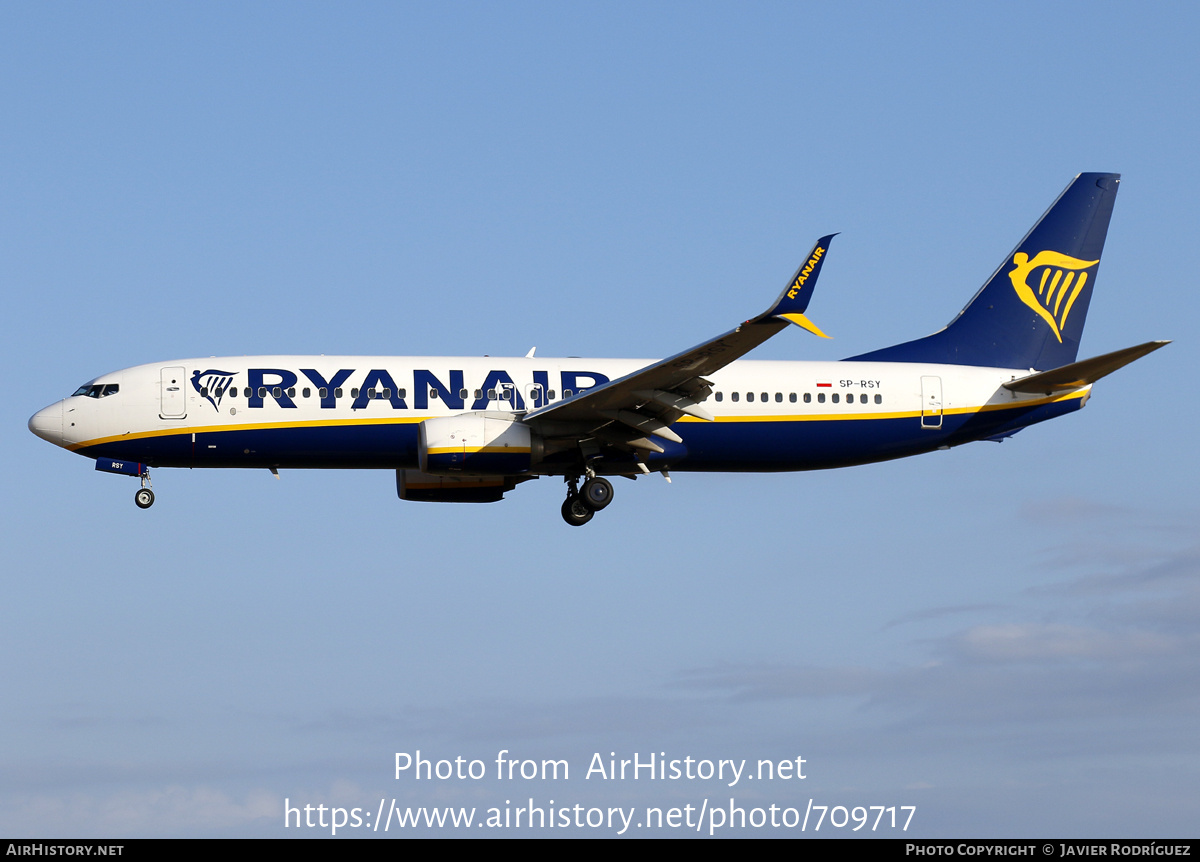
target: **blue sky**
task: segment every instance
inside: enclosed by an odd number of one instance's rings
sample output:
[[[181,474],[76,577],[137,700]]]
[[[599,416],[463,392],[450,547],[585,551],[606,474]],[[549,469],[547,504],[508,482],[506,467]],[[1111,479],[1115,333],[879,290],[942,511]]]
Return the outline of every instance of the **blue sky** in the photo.
[[[283,836],[283,800],[375,808],[383,797],[430,805],[499,805],[512,794],[589,805],[673,805],[736,797],[768,804],[916,805],[915,836],[1194,836],[1200,629],[1194,405],[1176,369],[1196,369],[1196,291],[1197,11],[1180,4],[106,4],[7,3],[0,14],[0,273],[6,287],[4,429],[14,447],[1,501],[7,591],[0,609],[0,833],[39,836]],[[787,332],[755,352],[757,358],[836,359],[931,332],[950,319],[1078,171],[1124,174],[1082,351],[1087,356],[1162,337],[1176,342],[1099,384],[1087,409],[1008,440],[826,474],[657,476],[619,485],[615,505],[581,531],[559,521],[560,483],[541,479],[486,507],[401,503],[389,472],[157,472],[153,510],[132,506],[133,484],[41,442],[24,429],[29,415],[106,370],[181,357],[262,353],[485,354],[661,357],[715,334],[766,307],[819,235],[841,230],[809,313],[833,341]],[[705,758],[806,758],[806,780],[750,787],[583,780],[593,752]],[[428,756],[567,758],[573,777],[560,785],[395,781],[393,754],[420,750]]]

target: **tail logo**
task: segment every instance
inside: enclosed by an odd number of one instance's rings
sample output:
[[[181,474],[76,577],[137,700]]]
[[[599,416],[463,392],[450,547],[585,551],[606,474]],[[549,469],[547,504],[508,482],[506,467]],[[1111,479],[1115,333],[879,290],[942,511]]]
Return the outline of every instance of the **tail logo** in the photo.
[[[1039,315],[1051,328],[1059,342],[1062,342],[1062,333],[1073,305],[1087,282],[1089,275],[1087,271],[1098,264],[1098,260],[1086,261],[1053,251],[1044,250],[1037,253],[1031,260],[1025,252],[1016,252],[1013,257],[1014,266],[1008,275],[1020,300]],[[1029,278],[1037,269],[1041,270],[1040,278],[1035,278],[1036,289],[1030,285]]]
[[[231,372],[213,369],[202,371],[194,371],[191,380],[193,388],[215,408],[219,410],[220,402],[231,384],[236,372]]]

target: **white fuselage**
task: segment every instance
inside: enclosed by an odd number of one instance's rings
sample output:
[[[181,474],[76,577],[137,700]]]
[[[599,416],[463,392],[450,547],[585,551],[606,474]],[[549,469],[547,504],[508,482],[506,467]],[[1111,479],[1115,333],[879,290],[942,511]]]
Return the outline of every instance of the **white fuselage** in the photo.
[[[649,365],[650,360],[626,359],[329,356],[254,356],[179,360],[134,367],[98,377],[77,394],[39,412],[29,424],[40,437],[90,457],[121,458],[155,466],[415,468],[417,426],[426,419],[480,411],[526,412],[555,403]],[[685,449],[666,453],[672,468],[708,470],[799,470],[883,460],[1002,434],[1083,405],[1090,387],[1052,395],[1015,394],[1000,385],[1027,374],[1029,370],[894,362],[817,362],[740,360],[709,376],[713,392],[703,405],[714,421],[685,417],[673,426]],[[553,463],[534,473],[562,473]]]

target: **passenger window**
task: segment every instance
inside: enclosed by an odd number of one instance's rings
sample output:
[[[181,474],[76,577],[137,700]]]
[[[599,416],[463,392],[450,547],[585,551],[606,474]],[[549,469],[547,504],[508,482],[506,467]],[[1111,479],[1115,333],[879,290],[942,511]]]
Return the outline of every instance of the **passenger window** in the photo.
[[[343,397],[343,389],[339,387],[334,389],[334,395],[335,399],[339,399]]]
[[[230,387],[226,390],[226,394],[231,398],[236,398],[238,394],[238,390],[237,387]]]
[[[311,388],[305,386],[302,390],[302,397],[307,399],[307,398],[311,397]]]
[[[272,388],[272,396],[277,399],[282,397],[282,388],[277,386]]]
[[[373,388],[369,388],[367,394],[368,400],[372,400],[376,398],[376,390]]]
[[[794,393],[789,393],[789,403],[797,403],[797,394],[793,392]]]
[[[481,398],[482,396],[482,390],[478,389],[477,388],[474,392],[474,398],[477,400]]]
[[[832,393],[831,399],[832,403],[839,403],[839,397],[840,397],[838,393]]]
[[[492,401],[497,400],[496,390],[490,388],[487,392],[487,397],[488,401]]]
[[[266,387],[259,387],[258,393],[258,397],[261,399],[267,397],[267,391]]]
[[[755,396],[753,392],[746,393],[746,398],[747,402],[752,402],[755,400]]]
[[[817,400],[818,398],[818,403],[825,403],[826,399],[825,393],[818,393]]]
[[[877,405],[882,403],[882,398],[880,394],[876,394],[874,397],[874,401]]]
[[[568,398],[572,397],[573,393],[574,392],[570,389],[565,389],[563,395],[564,398]]]
[[[459,394],[459,399],[464,400],[468,398],[468,390],[464,388],[465,389],[460,389]]]
[[[386,387],[382,390],[382,398],[391,400],[391,392],[390,388]]]
[[[738,392],[735,391],[731,393],[731,398],[733,402],[738,402],[740,395]]]
[[[318,396],[323,400],[328,397],[328,391],[327,387],[322,387],[318,389]]]
[[[555,390],[549,390],[547,394],[548,400],[554,400],[556,396]]]
[[[762,392],[760,398],[762,402],[767,402],[769,399],[769,394],[765,392]]]
[[[811,393],[804,393],[803,399],[804,403],[811,403]]]
[[[429,393],[429,398],[432,400],[437,400],[438,396],[438,391],[435,389],[431,389]]]
[[[723,400],[723,393],[719,392],[716,392],[714,397],[716,402],[722,402]]]
[[[406,397],[406,390],[402,388],[397,391],[397,397],[402,399]]]
[[[780,404],[783,400],[783,395],[780,391],[775,394],[775,401]]]
[[[359,395],[359,388],[352,388],[351,393],[351,398],[357,399]]]
[[[201,387],[200,393],[202,398],[203,397],[207,397],[208,395],[208,389],[205,385],[204,387]]]
[[[252,397],[252,389],[249,387],[245,387],[243,391],[244,397],[248,398]]]
[[[289,398],[294,398],[296,393],[295,387],[288,387],[287,393]]]
[[[867,394],[864,393],[860,395],[860,403],[864,404],[868,403],[868,398]]]

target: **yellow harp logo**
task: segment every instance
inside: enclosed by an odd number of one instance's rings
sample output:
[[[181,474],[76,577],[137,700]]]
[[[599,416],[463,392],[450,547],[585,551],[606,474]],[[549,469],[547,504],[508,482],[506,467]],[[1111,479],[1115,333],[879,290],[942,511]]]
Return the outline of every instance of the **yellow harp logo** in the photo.
[[[1044,250],[1037,253],[1031,260],[1025,252],[1015,252],[1013,259],[1014,267],[1008,275],[1020,300],[1045,320],[1061,344],[1062,332],[1074,303],[1088,280],[1087,270],[1096,265],[1098,260],[1086,261],[1053,251]],[[1040,268],[1041,273],[1035,290],[1028,282],[1029,276]]]

